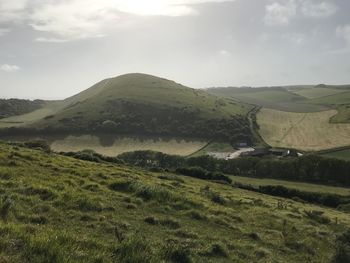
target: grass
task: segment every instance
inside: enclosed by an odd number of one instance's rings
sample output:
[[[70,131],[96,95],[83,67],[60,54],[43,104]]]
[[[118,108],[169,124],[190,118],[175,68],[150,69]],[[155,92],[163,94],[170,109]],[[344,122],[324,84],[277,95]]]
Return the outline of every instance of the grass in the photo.
[[[312,192],[319,193],[329,193],[347,196],[350,196],[350,188],[334,187],[332,186],[318,185],[306,183],[294,182],[281,180],[269,179],[264,179],[245,177],[234,176],[230,176],[230,177],[234,183],[235,182],[241,183],[247,185],[257,186],[276,185],[280,185],[284,186],[288,188],[295,189],[302,191]]]
[[[288,90],[287,88],[280,88],[273,87],[269,88],[222,88],[208,89],[209,93],[225,97],[236,99],[246,103],[257,105],[262,107],[284,111],[293,112],[315,112],[323,110],[328,109],[326,106],[308,103],[308,99]]]
[[[313,99],[320,98],[328,96],[346,92],[346,90],[332,88],[314,87],[312,88],[307,88],[296,91],[294,93],[307,98],[309,99]]]
[[[333,116],[330,121],[333,123],[350,123],[350,104],[343,104],[345,105],[341,105],[337,106],[337,111],[338,111],[337,115]]]
[[[343,149],[341,150],[329,151],[325,153],[321,153],[322,156],[333,158],[349,161],[350,161],[350,149]]]
[[[0,191],[1,209],[3,216],[0,220],[0,261],[5,262],[214,262],[329,262],[336,251],[335,241],[336,235],[342,233],[350,224],[350,219],[348,214],[332,209],[291,201],[234,188],[230,185],[225,185],[183,176],[178,181],[168,180],[179,176],[165,173],[158,174],[121,165],[98,164],[0,143]],[[331,221],[326,223],[318,219],[320,212],[310,214],[309,211],[319,211]],[[283,209],[276,208],[281,199],[286,204]]]
[[[70,101],[75,102],[70,106],[57,112],[52,118],[40,121],[37,125],[46,127],[48,126],[57,127],[61,125],[60,120],[79,116],[79,122],[87,122],[99,120],[101,123],[104,121],[102,112],[106,114],[106,106],[108,102],[120,100],[126,101],[130,103],[139,103],[156,108],[171,108],[184,109],[198,113],[201,118],[208,119],[212,119],[229,118],[233,115],[246,115],[252,107],[249,105],[216,97],[203,91],[189,88],[168,80],[142,74],[129,74],[114,78],[105,80],[85,91],[71,98],[65,100],[66,105]],[[113,114],[119,116],[128,113],[127,109],[115,108]]]
[[[350,93],[347,89],[346,92],[340,93],[333,95],[327,96],[320,98],[309,100],[309,103],[321,105],[335,105],[335,106],[343,104],[348,104],[350,100]]]
[[[309,151],[314,151],[328,149],[350,145],[350,124],[333,124],[329,122],[330,118],[338,113],[334,110],[315,113],[295,113],[285,112],[267,109],[262,109],[257,116],[257,120],[260,127],[260,133],[264,140],[270,145],[276,147],[287,147]]]

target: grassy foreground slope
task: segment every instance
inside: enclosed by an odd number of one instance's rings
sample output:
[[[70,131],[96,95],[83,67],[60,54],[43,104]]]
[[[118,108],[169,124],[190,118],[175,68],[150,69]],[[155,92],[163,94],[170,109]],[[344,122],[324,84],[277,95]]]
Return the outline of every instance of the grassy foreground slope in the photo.
[[[52,154],[0,144],[0,208],[1,213],[0,226],[0,262],[206,262],[330,262],[335,252],[335,245],[336,234],[343,232],[350,223],[348,214],[311,205],[294,202],[234,188],[229,185],[224,185],[166,173],[156,174],[124,166],[90,163]],[[283,200],[284,204],[283,208],[277,206],[278,200]]]
[[[335,110],[313,113],[296,113],[286,112],[268,109],[262,109],[257,116],[257,121],[260,127],[259,131],[261,135],[268,144],[277,147],[289,147],[302,150],[321,150],[328,149],[350,145],[350,124],[345,123],[341,124],[334,124],[329,122],[331,117],[337,114]]]

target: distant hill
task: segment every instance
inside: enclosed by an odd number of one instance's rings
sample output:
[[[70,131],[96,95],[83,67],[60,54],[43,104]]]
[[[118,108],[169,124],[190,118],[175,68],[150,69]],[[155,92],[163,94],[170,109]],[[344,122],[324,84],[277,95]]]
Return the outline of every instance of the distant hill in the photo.
[[[206,90],[208,93],[219,96],[238,100],[242,102],[254,104],[266,108],[290,112],[317,112],[336,108],[341,105],[350,103],[349,97],[350,91],[350,85],[329,85],[321,84],[316,86],[310,85],[289,86],[273,87],[262,87],[258,88],[244,87],[240,88],[236,87],[210,88]]]
[[[7,118],[13,116],[25,114],[36,110],[42,108],[46,103],[46,102],[42,100],[38,100],[30,101],[32,100],[11,99],[0,99],[0,119],[5,118]]]
[[[195,90],[165,79],[143,74],[129,74],[104,80],[76,95],[58,103],[49,105],[45,115],[41,111],[30,116],[31,121],[27,123],[23,119],[23,127],[39,130],[48,133],[71,132],[107,132],[125,134],[156,135],[168,135],[214,139],[241,140],[249,140],[251,136],[247,114],[254,106],[231,99],[221,98],[201,90]],[[39,118],[35,121],[34,115]]]

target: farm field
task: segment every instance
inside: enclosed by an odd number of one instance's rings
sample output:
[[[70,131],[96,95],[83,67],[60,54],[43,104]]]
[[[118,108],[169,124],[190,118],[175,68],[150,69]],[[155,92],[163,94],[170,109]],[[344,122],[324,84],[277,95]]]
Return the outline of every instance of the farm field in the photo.
[[[350,104],[344,104],[346,105],[341,105],[337,106],[337,111],[338,111],[337,115],[336,115],[331,118],[331,122],[334,123],[349,123],[350,121]]]
[[[336,237],[347,230],[350,220],[348,214],[342,211],[270,196],[235,188],[231,186],[169,173],[154,173],[122,165],[94,163],[4,144],[0,142],[0,178],[1,206],[4,207],[0,221],[1,246],[0,258],[2,262],[125,262],[180,262],[172,260],[181,258],[181,262],[224,262],[284,262],[288,263],[301,262],[331,262],[336,252]],[[276,208],[281,201],[286,205],[283,209]]]
[[[293,112],[316,112],[326,110],[330,108],[326,105],[320,105],[316,104],[308,103],[309,100],[306,98],[282,88],[213,88],[207,90],[208,92],[216,95],[239,100],[246,103],[257,105],[262,107],[284,111]]]
[[[313,88],[306,88],[295,91],[292,91],[296,94],[305,97],[309,99],[314,99],[332,95],[338,94],[346,92],[346,90],[330,88],[326,88],[317,87]]]
[[[308,103],[322,105],[334,105],[349,104],[350,98],[350,93],[349,91],[345,91],[347,92],[344,92],[333,95],[323,97],[309,100]]]
[[[350,149],[345,149],[341,150],[335,151],[319,154],[322,156],[333,158],[349,161],[350,161]]]
[[[268,144],[274,147],[286,147],[309,151],[314,151],[328,149],[350,145],[350,124],[334,124],[329,122],[331,117],[337,114],[335,110],[313,113],[296,113],[286,112],[269,109],[262,109],[257,116],[257,120],[260,127],[259,133]]]
[[[81,136],[69,136],[63,139],[55,140],[51,142],[51,149],[57,152],[76,152],[88,149],[93,150],[98,153],[108,156],[116,156],[123,153],[128,152],[144,150],[150,150],[174,155],[187,156],[203,148],[208,143],[204,141],[187,140],[175,138],[171,138],[129,137],[125,137],[107,138],[108,142],[107,143],[101,142],[101,138],[93,135],[83,135]]]
[[[288,188],[295,189],[302,191],[320,193],[329,193],[347,196],[350,196],[350,188],[346,188],[329,186],[312,184],[306,183],[286,181],[285,180],[265,179],[254,178],[246,177],[234,176],[230,176],[234,183],[235,182],[246,184],[254,186],[279,185],[281,185]]]

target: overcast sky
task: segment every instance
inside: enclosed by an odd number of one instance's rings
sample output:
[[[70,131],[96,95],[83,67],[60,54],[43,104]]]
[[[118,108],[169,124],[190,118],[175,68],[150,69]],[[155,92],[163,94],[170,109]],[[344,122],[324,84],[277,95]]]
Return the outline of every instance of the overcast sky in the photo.
[[[39,98],[52,99],[65,98],[89,87],[96,82],[106,78],[133,72],[141,72],[168,78],[194,88],[201,88],[215,86],[253,86],[326,83],[333,84],[350,84],[350,0],[233,0],[229,1],[211,0],[0,0],[0,97]]]

